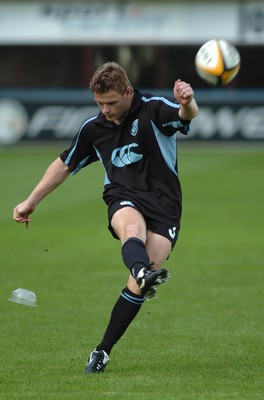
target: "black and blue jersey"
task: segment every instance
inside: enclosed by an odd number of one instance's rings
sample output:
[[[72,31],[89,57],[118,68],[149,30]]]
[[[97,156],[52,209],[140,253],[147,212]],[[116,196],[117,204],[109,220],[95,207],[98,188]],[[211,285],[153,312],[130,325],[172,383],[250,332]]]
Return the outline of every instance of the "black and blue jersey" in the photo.
[[[144,215],[164,223],[180,227],[180,221],[182,205],[181,188],[178,175],[177,158],[176,131],[187,134],[189,130],[189,121],[181,120],[179,116],[179,105],[173,100],[166,97],[156,96],[135,91],[130,110],[124,121],[119,125],[107,120],[101,112],[97,115],[85,121],[69,148],[60,155],[61,160],[69,167],[70,174],[74,175],[82,168],[98,160],[102,163],[105,171],[105,177],[103,198],[108,206],[117,200],[124,200],[132,201]]]

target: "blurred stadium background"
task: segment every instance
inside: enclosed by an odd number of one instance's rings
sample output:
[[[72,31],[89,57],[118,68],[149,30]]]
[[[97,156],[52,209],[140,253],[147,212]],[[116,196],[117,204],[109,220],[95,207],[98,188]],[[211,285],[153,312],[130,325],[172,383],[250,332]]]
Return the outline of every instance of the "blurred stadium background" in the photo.
[[[40,140],[70,140],[76,133],[76,129],[84,120],[95,112],[94,103],[88,91],[89,80],[96,67],[105,61],[114,60],[122,64],[128,72],[135,87],[170,93],[174,80],[179,77],[193,84],[200,107],[200,115],[194,123],[190,140],[263,141],[264,137],[264,78],[263,74],[264,50],[264,1],[174,1],[166,0],[161,3],[157,1],[80,1],[76,2],[60,1],[0,1],[0,145],[11,145],[20,142],[36,142]],[[205,41],[218,37],[229,40],[239,48],[242,60],[241,69],[237,77],[226,89],[212,89],[197,76],[194,66],[194,60],[197,50]]]

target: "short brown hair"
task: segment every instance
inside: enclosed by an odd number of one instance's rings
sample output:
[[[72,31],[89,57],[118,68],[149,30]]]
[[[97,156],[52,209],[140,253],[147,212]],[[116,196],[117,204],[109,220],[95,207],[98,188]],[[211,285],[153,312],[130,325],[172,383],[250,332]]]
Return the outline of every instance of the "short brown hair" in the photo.
[[[93,92],[102,94],[107,92],[110,90],[114,90],[119,93],[123,94],[127,87],[131,87],[131,85],[127,75],[124,69],[118,64],[114,62],[107,62],[97,69],[94,73],[90,82],[90,90]]]

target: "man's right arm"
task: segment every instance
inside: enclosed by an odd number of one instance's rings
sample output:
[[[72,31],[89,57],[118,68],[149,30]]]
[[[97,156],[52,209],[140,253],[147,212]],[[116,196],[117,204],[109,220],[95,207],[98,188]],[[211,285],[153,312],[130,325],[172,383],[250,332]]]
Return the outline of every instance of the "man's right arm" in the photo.
[[[29,216],[34,210],[38,203],[52,191],[62,183],[64,182],[69,175],[69,169],[62,161],[59,156],[47,169],[45,173],[40,181],[34,189],[26,200],[15,207],[13,211],[13,219],[17,222],[29,222]]]

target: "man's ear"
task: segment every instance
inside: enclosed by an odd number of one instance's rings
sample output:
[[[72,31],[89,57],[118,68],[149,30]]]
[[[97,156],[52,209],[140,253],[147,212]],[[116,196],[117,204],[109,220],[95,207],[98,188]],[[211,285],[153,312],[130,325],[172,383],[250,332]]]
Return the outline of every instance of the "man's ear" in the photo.
[[[132,95],[134,91],[132,87],[127,87],[125,91],[125,95],[130,96],[128,95]]]

